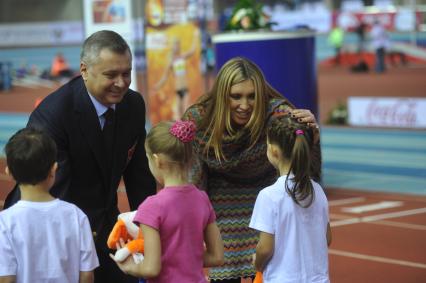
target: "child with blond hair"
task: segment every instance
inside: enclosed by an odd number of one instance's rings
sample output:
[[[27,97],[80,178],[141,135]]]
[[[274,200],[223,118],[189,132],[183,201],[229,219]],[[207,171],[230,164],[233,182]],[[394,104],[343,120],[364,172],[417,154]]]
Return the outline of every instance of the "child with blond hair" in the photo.
[[[217,266],[223,264],[223,245],[219,229],[216,223],[216,216],[206,193],[189,182],[189,172],[191,167],[193,151],[191,143],[195,134],[195,124],[191,121],[177,121],[175,122],[161,122],[152,128],[146,137],[145,146],[151,172],[163,188],[154,196],[149,197],[138,207],[134,222],[140,225],[144,239],[144,260],[140,263],[135,263],[130,255],[125,261],[116,263],[123,272],[138,277],[146,278],[148,283],[184,282],[207,283],[203,267]]]

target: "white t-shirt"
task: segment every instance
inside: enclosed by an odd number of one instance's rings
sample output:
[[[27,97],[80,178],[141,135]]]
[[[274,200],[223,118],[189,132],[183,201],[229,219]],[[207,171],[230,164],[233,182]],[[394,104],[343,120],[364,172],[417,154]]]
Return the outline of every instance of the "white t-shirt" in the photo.
[[[286,176],[281,176],[274,184],[263,189],[258,195],[249,227],[264,232],[274,235],[275,244],[273,256],[267,264],[263,272],[264,283],[313,283],[329,283],[328,266],[328,249],[326,237],[327,225],[329,220],[328,213],[328,203],[325,195],[320,185],[312,181],[315,193],[315,197],[313,202],[308,208],[304,208],[296,204],[286,192],[285,187],[285,182]],[[289,187],[291,188],[293,183],[289,177]]]
[[[79,281],[79,271],[93,271],[99,264],[88,219],[86,215],[77,207],[70,203],[57,199],[47,202],[40,202],[20,201],[0,213],[0,276],[17,275],[17,283],[40,283],[44,282],[57,283],[75,283]]]
[[[385,29],[381,24],[374,24],[370,32],[372,40],[372,45],[374,49],[383,48],[388,49],[390,46],[389,38]]]

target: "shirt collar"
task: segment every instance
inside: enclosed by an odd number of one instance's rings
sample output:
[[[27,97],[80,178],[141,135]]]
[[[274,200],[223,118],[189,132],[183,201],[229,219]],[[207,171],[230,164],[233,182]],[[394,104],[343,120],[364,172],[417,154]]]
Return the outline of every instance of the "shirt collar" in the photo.
[[[99,117],[100,117],[107,111],[109,107],[102,104],[93,96],[88,92],[90,98],[96,110],[98,118]],[[109,108],[111,108],[115,110],[116,106],[116,104],[114,104]]]

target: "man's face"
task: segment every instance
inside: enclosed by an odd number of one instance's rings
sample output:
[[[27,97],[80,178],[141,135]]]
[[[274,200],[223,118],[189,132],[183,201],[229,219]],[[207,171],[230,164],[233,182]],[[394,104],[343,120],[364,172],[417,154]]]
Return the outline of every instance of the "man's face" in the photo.
[[[115,53],[107,49],[103,49],[99,54],[96,62],[91,65],[81,62],[80,67],[80,71],[85,82],[86,87],[91,95],[95,97],[99,102],[107,107],[120,102],[122,100],[130,85],[131,81],[132,58],[129,52],[125,52],[124,54]]]

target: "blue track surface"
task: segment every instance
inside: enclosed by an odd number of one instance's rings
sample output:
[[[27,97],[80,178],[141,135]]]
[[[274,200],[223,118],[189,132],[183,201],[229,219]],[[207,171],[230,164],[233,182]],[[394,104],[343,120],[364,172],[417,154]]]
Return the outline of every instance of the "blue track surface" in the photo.
[[[323,173],[325,186],[343,188],[426,195],[426,131],[370,129],[324,127],[322,131]]]
[[[379,129],[344,128],[336,127],[323,127],[321,133],[322,145],[324,186],[346,189],[358,189],[365,190],[426,195],[426,131]],[[0,113],[0,157],[4,157],[4,145],[13,133],[27,124],[28,114],[12,114]]]

